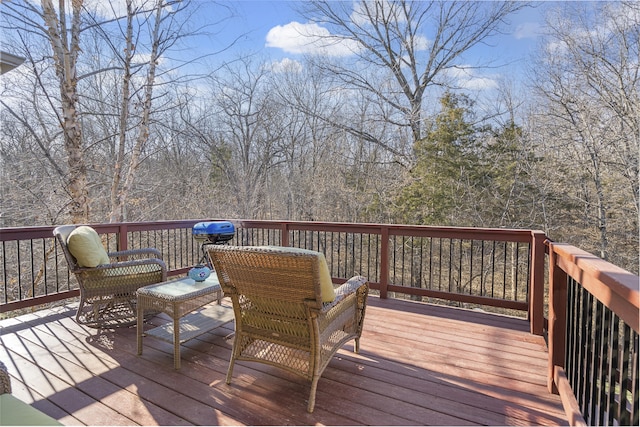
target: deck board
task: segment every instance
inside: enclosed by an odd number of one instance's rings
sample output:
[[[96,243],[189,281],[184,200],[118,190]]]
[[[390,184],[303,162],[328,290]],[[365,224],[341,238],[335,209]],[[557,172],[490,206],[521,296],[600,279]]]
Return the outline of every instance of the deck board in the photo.
[[[314,413],[305,412],[310,384],[302,378],[268,365],[244,362],[236,363],[232,385],[224,384],[231,348],[232,323],[202,335],[182,345],[182,369],[173,370],[173,345],[159,340],[145,337],[143,356],[137,356],[135,328],[112,330],[96,330],[78,325],[73,319],[73,307],[60,307],[0,321],[0,359],[7,365],[12,379],[13,394],[67,425],[566,425],[567,421],[559,398],[546,391],[546,347],[543,339],[529,334],[527,321],[487,313],[398,300],[385,300],[369,297],[360,354],[353,353],[353,342],[347,343],[330,363],[319,382]],[[159,324],[167,320],[158,316],[151,323]]]

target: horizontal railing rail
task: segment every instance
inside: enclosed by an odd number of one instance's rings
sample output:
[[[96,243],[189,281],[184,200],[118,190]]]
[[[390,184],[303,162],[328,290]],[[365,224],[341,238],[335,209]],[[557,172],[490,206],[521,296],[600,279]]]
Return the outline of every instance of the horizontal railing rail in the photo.
[[[334,280],[338,283],[358,274],[368,277],[372,289],[377,290],[381,298],[403,295],[408,298],[458,305],[493,307],[524,312],[530,319],[532,332],[542,334],[544,319],[544,233],[539,231],[375,224],[234,220],[237,231],[230,244],[243,245],[273,245],[294,246],[321,251],[325,254]],[[0,229],[2,287],[0,295],[0,313],[79,295],[74,276],[69,276],[64,258],[52,235],[53,226]],[[183,220],[137,223],[91,224],[102,237],[108,251],[153,247],[161,250],[170,275],[183,274],[201,258],[202,252],[191,231],[194,224],[204,220]]]
[[[640,327],[640,290],[639,277],[570,245],[549,243],[549,286],[550,290],[549,313],[549,361],[548,380],[549,390],[560,394],[571,425],[639,425],[639,348],[638,335]]]

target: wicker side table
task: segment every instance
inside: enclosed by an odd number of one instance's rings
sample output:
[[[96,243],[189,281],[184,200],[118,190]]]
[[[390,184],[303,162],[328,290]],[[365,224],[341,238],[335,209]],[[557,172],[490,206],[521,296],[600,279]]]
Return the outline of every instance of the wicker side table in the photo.
[[[180,278],[140,288],[137,292],[137,353],[141,356],[143,348],[143,335],[153,337],[174,344],[174,369],[180,369],[180,345],[185,342],[200,335],[234,320],[233,308],[221,305],[222,291],[216,275],[212,274],[209,278],[202,282],[197,282],[189,278]],[[152,329],[143,333],[143,325],[144,315],[146,311],[164,312],[172,318],[173,322]],[[215,301],[219,304],[197,310]]]

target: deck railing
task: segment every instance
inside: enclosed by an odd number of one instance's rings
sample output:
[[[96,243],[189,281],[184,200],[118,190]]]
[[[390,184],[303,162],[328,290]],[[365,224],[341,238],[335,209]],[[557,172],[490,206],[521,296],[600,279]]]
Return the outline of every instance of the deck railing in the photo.
[[[549,363],[549,391],[561,393],[571,424],[602,425],[638,425],[639,421],[639,323],[640,299],[638,277],[575,247],[563,244],[549,243],[550,262]]]
[[[284,245],[317,250],[325,253],[334,281],[338,283],[356,274],[365,275],[381,298],[397,297],[459,305],[516,310],[527,315],[532,333],[541,335],[547,332],[549,347],[549,390],[560,394],[572,424],[638,424],[638,338],[640,297],[638,277],[571,246],[547,242],[544,233],[538,231],[397,225],[235,220],[236,234],[229,244],[242,245]],[[77,282],[69,273],[63,256],[52,235],[53,227],[0,228],[0,278],[0,313],[32,307],[78,295]],[[110,251],[152,246],[160,249],[172,275],[183,274],[202,257],[201,248],[192,236],[191,227],[202,219],[139,223],[93,224]],[[548,282],[548,329],[545,322],[545,282]],[[548,281],[544,273],[548,265]]]
[[[324,252],[335,281],[339,282],[359,273],[369,278],[371,286],[383,298],[392,295],[466,306],[494,307],[522,312],[530,318],[533,332],[541,335],[543,328],[544,261],[544,234],[538,231],[396,225],[234,220],[237,230],[236,237],[229,243],[240,245],[274,245],[295,246]],[[78,295],[75,278],[69,276],[64,258],[52,235],[53,227],[26,227],[0,229],[2,288],[0,292],[0,313]],[[102,236],[109,251],[155,246],[162,252],[171,274],[183,274],[202,257],[200,248],[191,233],[192,226],[202,220],[186,220],[139,223],[100,224],[92,225]]]

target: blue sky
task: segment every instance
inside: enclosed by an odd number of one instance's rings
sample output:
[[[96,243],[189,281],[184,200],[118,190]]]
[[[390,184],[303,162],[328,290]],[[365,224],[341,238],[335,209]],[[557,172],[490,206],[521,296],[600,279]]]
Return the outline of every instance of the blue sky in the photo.
[[[172,58],[181,57],[186,61],[201,55],[213,54],[201,62],[206,72],[217,69],[225,61],[251,54],[257,56],[260,61],[279,62],[300,61],[305,53],[318,53],[310,48],[309,38],[300,37],[300,32],[313,34],[328,33],[327,29],[307,21],[295,11],[302,4],[301,0],[193,0],[201,8],[191,21],[194,28],[209,25],[210,36],[185,40],[184,51],[171,53]],[[452,75],[461,87],[471,90],[493,89],[504,77],[515,81],[516,85],[522,79],[531,54],[537,43],[537,38],[544,20],[544,10],[555,2],[533,1],[534,7],[526,8],[511,17],[510,25],[504,28],[504,34],[489,40],[490,45],[479,45],[465,55],[460,61],[461,68]],[[108,3],[103,0],[85,0],[101,8],[113,7],[121,13],[124,11],[124,0],[112,0]],[[479,63],[491,63],[493,67],[484,69],[472,68]],[[334,46],[331,53],[339,52]],[[138,52],[141,56],[146,52]],[[149,0],[136,0],[142,2]]]
[[[225,22],[223,31],[215,36],[216,43],[224,44],[242,35],[232,48],[221,57],[243,54],[256,53],[264,58],[275,62],[285,60],[300,60],[304,52],[310,52],[301,46],[309,46],[308,40],[303,40],[298,35],[300,31],[316,32],[324,30],[306,21],[296,13],[295,8],[300,5],[300,1],[240,0],[220,3],[229,6],[234,16]],[[491,46],[478,46],[463,59],[471,64],[480,60],[484,62],[488,60],[503,67],[481,70],[469,70],[466,75],[461,74],[460,78],[466,81],[471,89],[495,85],[495,80],[505,76],[521,76],[530,55],[536,44],[540,29],[544,21],[543,10],[553,4],[549,2],[533,2],[535,7],[524,9],[511,17],[511,25],[505,28],[505,34],[490,40]],[[207,13],[216,14],[215,9]]]

